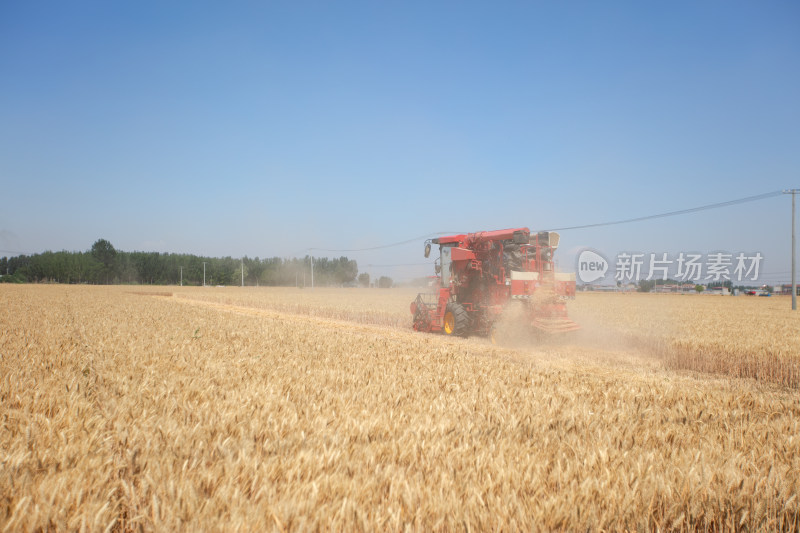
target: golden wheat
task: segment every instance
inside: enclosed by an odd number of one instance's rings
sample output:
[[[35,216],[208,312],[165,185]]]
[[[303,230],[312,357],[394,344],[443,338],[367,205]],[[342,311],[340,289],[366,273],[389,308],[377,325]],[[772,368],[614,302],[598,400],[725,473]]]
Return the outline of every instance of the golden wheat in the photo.
[[[2,286],[0,298],[0,530],[297,530],[702,529],[797,530],[800,525],[800,392],[750,381],[682,375],[666,370],[587,359],[587,347],[551,345],[523,350],[496,347],[481,339],[454,339],[411,332],[384,319],[369,320],[386,299],[403,299],[402,310],[384,309],[388,317],[408,313],[406,297],[391,291],[320,293],[231,289],[174,289],[174,296],[132,294],[123,287]],[[355,302],[354,293],[374,303]],[[315,305],[327,310],[314,317]],[[360,304],[371,310],[359,316]]]
[[[203,290],[195,288],[177,288],[174,293],[176,298],[197,301],[218,303],[258,309],[268,309],[294,314],[298,314],[370,324],[407,328],[410,323],[410,316],[409,306],[416,296],[418,289],[375,289],[353,288],[343,289],[325,288],[305,289],[279,287],[259,288],[238,288],[232,287]]]
[[[623,339],[633,347],[658,355],[668,368],[691,370],[755,379],[800,388],[800,314],[789,312],[789,299],[784,297],[763,298],[698,295],[581,293],[569,306],[570,313],[584,328],[581,338],[593,348],[602,348],[608,338]],[[196,301],[212,302],[257,309],[263,309],[407,329],[410,323],[408,305],[416,295],[416,290],[325,289],[303,290],[292,288],[200,290],[189,288],[176,293],[176,297]],[[520,337],[521,324],[514,323],[503,332],[516,338]]]
[[[800,387],[800,314],[791,311],[789,297],[776,297],[770,298],[692,295],[648,294],[590,294],[580,294],[570,309],[573,316],[593,330],[611,331],[624,337],[639,347],[654,349],[670,368],[704,371],[767,381],[796,388]]]

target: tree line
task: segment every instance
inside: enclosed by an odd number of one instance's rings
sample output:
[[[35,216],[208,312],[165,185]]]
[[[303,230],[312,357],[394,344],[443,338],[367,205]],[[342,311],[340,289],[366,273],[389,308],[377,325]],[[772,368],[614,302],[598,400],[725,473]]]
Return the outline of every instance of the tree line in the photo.
[[[49,251],[39,254],[0,258],[0,282],[44,282],[106,284],[203,285],[205,279],[205,285],[238,285],[242,283],[242,273],[246,285],[285,286],[311,286],[311,257],[295,258],[257,258],[205,257],[187,254],[118,251],[106,239],[98,239],[87,252]],[[313,257],[314,286],[332,286],[355,285],[358,274],[357,262],[346,257],[333,258]],[[359,282],[366,280],[369,287],[369,274],[360,276]]]

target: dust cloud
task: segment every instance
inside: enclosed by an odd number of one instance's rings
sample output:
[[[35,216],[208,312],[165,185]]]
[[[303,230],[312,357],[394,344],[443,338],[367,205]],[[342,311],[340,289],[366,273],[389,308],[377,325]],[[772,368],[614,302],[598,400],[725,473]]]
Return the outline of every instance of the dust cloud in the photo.
[[[603,309],[592,306],[583,306],[577,311],[568,304],[569,317],[580,326],[580,330],[555,333],[545,332],[532,327],[523,302],[516,301],[509,304],[495,325],[493,338],[496,345],[516,351],[522,358],[536,362],[557,361],[583,365],[621,367],[651,371],[664,368],[662,340],[669,329],[667,321],[653,319],[651,331],[641,331],[635,335],[623,331],[602,320]]]

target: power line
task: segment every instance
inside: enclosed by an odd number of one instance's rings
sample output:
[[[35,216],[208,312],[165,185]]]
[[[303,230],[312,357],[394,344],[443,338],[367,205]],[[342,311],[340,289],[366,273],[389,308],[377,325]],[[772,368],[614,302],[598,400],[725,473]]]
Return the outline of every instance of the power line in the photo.
[[[548,231],[564,231],[630,223],[686,214],[750,202],[757,201],[781,195],[784,192],[779,190],[752,196],[680,210],[614,221],[562,227],[549,229]],[[435,232],[410,239],[393,243],[366,248],[344,249],[307,248],[303,251],[342,252],[355,252],[370,251],[404,245],[433,236],[459,234],[464,232]]]
[[[436,236],[443,235],[460,234],[457,232],[444,231],[446,232],[439,232],[429,233],[421,236],[406,240],[388,244],[371,247],[354,249],[334,249],[318,248],[314,247],[305,249],[308,251],[339,252],[354,252],[369,251],[388,248],[407,244],[431,237]]]
[[[562,231],[623,224],[680,215],[692,213],[705,210],[719,208],[749,202],[761,200],[783,194],[783,191],[774,191],[768,193],[712,204],[686,209],[657,214],[615,221],[564,227],[551,229],[547,231]]]
[[[650,215],[613,221],[562,227],[549,229],[548,231],[563,231],[607,226],[638,222],[655,219],[686,214],[750,202],[757,201],[781,195],[784,191],[780,190],[742,198],[685,209]],[[305,248],[290,255],[295,257],[301,253],[314,251],[327,252],[359,252],[379,250],[404,245],[435,236],[460,234],[465,232],[444,231],[430,233],[409,239],[392,243],[362,248],[333,249],[314,247]],[[0,250],[0,252],[24,254],[23,252],[8,250]]]

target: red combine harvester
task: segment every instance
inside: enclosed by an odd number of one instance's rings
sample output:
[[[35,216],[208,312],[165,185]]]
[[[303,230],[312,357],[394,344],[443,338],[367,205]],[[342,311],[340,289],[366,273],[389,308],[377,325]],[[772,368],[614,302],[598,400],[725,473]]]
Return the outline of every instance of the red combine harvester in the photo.
[[[553,254],[558,247],[559,235],[554,232],[539,232],[532,235],[527,227],[512,229],[447,236],[426,241],[425,257],[429,257],[432,243],[440,246],[440,256],[435,266],[438,277],[438,293],[420,293],[411,305],[414,330],[429,332],[443,332],[448,335],[465,336],[471,334],[490,335],[494,338],[495,326],[510,302],[519,301],[524,311],[524,319],[536,330],[552,333],[568,332],[579,329],[578,325],[567,317],[566,300],[575,297],[575,274],[555,273]]]

